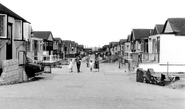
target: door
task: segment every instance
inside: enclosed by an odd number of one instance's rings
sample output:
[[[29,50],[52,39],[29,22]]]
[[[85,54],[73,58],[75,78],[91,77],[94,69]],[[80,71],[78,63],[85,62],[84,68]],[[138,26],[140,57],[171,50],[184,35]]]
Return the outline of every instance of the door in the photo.
[[[7,45],[6,54],[6,59],[12,59],[12,24],[10,23],[8,23],[8,33],[7,37],[9,40],[7,44],[5,45]]]
[[[34,59],[37,60],[38,50],[38,41],[36,40],[34,40]]]

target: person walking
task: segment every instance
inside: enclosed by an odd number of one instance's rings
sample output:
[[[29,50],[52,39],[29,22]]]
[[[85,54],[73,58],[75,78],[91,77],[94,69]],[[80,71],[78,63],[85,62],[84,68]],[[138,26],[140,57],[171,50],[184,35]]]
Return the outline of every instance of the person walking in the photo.
[[[73,72],[73,64],[74,64],[72,59],[70,59],[68,67],[70,71],[69,70],[70,73]]]
[[[89,67],[89,62],[90,58],[88,57],[87,56],[86,63],[87,67]]]
[[[79,74],[80,71],[81,61],[79,57],[76,58],[77,71]]]
[[[90,71],[92,71],[93,67],[94,64],[92,60],[91,59],[89,63],[90,67]]]

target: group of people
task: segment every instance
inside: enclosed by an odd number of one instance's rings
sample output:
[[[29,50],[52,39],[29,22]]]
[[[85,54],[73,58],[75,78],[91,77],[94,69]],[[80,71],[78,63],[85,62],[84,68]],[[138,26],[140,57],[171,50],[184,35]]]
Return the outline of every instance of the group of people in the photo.
[[[80,72],[81,60],[80,56],[79,58],[78,56],[75,60],[71,59],[70,59],[68,67],[70,69],[70,73],[73,72],[73,66],[76,61],[77,70],[78,74]],[[75,61],[75,62],[74,63],[74,61]]]
[[[77,70],[78,74],[80,72],[81,60],[80,56],[79,58],[78,56],[75,60],[71,59],[70,59],[68,67],[71,74],[72,71],[73,73],[73,66],[76,61]],[[99,72],[99,62],[97,58],[96,57],[94,61],[89,59],[91,58],[89,57],[87,57],[86,62],[88,68],[89,66],[91,72],[93,69],[93,68],[96,69],[98,69]]]
[[[94,64],[93,60],[90,60],[89,56],[86,60],[87,67],[90,67],[90,70],[91,72],[94,66]]]

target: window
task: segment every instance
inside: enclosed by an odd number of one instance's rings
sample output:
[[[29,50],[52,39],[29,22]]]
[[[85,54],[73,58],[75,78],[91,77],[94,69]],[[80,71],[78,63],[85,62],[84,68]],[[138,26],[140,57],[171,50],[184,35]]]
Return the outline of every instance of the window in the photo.
[[[31,43],[28,39],[27,44],[27,51],[30,52],[31,50],[31,46],[30,45]]]
[[[43,51],[43,45],[42,41],[39,41],[39,51]]]
[[[7,22],[7,16],[2,14],[0,14],[0,38],[6,38],[6,31],[7,25],[6,20]]]
[[[31,43],[32,49],[31,47],[31,52],[35,49],[34,44],[34,40],[32,40]]]
[[[14,29],[15,34],[14,38],[18,40],[22,40],[22,21],[20,20],[15,20],[15,31]]]
[[[128,44],[126,50],[129,50],[129,46]]]

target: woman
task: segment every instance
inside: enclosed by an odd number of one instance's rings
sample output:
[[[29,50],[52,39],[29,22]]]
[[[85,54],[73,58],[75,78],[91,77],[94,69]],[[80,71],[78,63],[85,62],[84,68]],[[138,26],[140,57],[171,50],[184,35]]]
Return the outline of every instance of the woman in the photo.
[[[79,57],[76,58],[77,71],[79,74],[80,71],[81,61]]]
[[[68,67],[70,69],[70,73],[73,72],[73,61],[74,60],[70,59]]]

